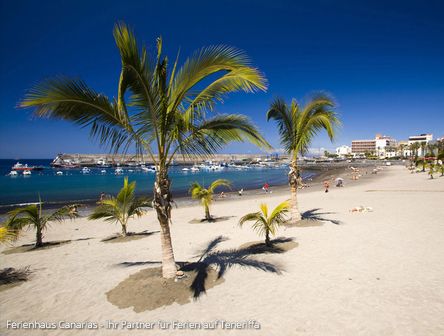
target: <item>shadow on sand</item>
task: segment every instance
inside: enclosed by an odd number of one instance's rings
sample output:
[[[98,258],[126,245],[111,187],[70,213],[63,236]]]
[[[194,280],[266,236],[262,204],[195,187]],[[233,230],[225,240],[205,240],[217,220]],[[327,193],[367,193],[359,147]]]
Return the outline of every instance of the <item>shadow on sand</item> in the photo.
[[[150,232],[146,230],[147,231],[137,232],[139,233],[132,232],[128,232],[126,237],[119,234],[116,234],[105,238],[101,240],[101,242],[110,243],[116,243],[127,242],[144,238],[160,232],[161,231],[152,231]]]
[[[0,292],[7,289],[17,286],[22,283],[28,280],[29,277],[32,273],[28,266],[19,269],[11,268],[5,268],[0,270]]]
[[[188,222],[190,224],[195,224],[210,223],[214,223],[226,221],[232,218],[234,218],[237,216],[222,216],[220,217],[213,217],[209,220],[204,218],[202,219],[194,219]]]
[[[254,255],[267,254],[279,254],[297,246],[297,243],[293,242],[293,238],[278,238],[272,241],[273,246],[269,247],[257,242],[247,244],[236,249],[216,250],[217,245],[227,240],[227,237],[219,236],[211,241],[196,257],[198,261],[192,262],[178,262],[180,270],[176,279],[165,279],[161,277],[161,263],[156,261],[136,262],[125,262],[117,264],[126,267],[145,265],[160,265],[156,267],[148,268],[132,275],[123,281],[116,287],[107,293],[108,300],[120,308],[134,307],[134,311],[138,312],[155,309],[175,303],[183,304],[191,302],[191,298],[197,299],[209,289],[224,282],[223,275],[230,269],[235,266],[243,268],[250,268],[276,274],[282,274],[283,266],[271,262],[255,259]]]
[[[322,226],[326,222],[337,225],[339,225],[342,223],[338,220],[332,219],[325,217],[327,215],[336,214],[332,212],[320,212],[321,208],[313,208],[315,209],[308,210],[302,213],[302,220],[295,223],[288,222],[283,225],[286,227],[311,227]]]

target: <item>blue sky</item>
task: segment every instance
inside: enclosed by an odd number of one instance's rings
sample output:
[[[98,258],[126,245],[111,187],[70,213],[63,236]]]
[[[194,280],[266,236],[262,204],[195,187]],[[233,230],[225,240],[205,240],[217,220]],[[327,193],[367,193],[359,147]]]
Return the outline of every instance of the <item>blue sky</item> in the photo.
[[[324,134],[316,138],[312,147],[333,148],[338,145],[350,143],[352,139],[373,137],[377,133],[391,135],[400,140],[417,133],[432,132],[436,136],[444,136],[444,2],[440,1],[233,1],[129,1],[125,2],[103,1],[14,1],[0,0],[0,40],[2,48],[0,55],[0,114],[0,158],[49,158],[60,152],[106,152],[89,139],[88,132],[63,121],[34,119],[30,110],[15,109],[17,103],[29,87],[45,78],[63,74],[84,79],[91,87],[110,96],[116,95],[120,63],[111,30],[116,21],[123,20],[134,28],[139,40],[145,42],[152,51],[156,36],[162,35],[166,53],[173,59],[180,46],[182,60],[194,50],[212,44],[227,44],[245,50],[259,69],[264,72],[269,82],[268,93],[232,95],[217,109],[222,112],[246,114],[254,120],[272,144],[280,147],[274,124],[265,122],[265,113],[270,102],[275,96],[302,99],[311,92],[320,90],[329,92],[336,98],[343,125],[335,144],[330,144]],[[226,148],[223,152],[257,152],[256,148],[247,144],[235,144]]]

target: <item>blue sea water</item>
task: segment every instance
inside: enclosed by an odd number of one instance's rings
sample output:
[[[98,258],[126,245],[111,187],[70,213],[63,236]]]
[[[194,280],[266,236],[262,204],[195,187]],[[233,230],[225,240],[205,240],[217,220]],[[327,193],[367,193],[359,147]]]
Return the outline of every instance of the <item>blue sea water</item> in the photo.
[[[90,174],[83,174],[80,169],[59,169],[50,167],[51,160],[32,160],[28,159],[19,162],[33,166],[41,165],[46,168],[42,171],[33,171],[31,176],[23,176],[21,172],[16,176],[8,176],[12,166],[18,161],[14,160],[0,160],[0,212],[8,211],[11,206],[39,201],[39,194],[43,201],[54,204],[60,203],[65,204],[71,202],[93,202],[97,201],[101,192],[108,194],[116,194],[123,184],[124,177],[128,176],[129,180],[137,183],[136,190],[138,194],[151,195],[155,176],[154,172],[145,172],[136,168],[123,167],[124,173],[120,175],[114,174],[115,168],[107,168],[105,174],[101,173],[102,168],[91,168]],[[223,178],[232,181],[232,190],[261,188],[264,183],[269,183],[271,187],[287,184],[288,167],[270,168],[253,168],[246,170],[238,170],[226,168],[220,171],[183,172],[180,166],[171,167],[169,175],[172,181],[172,191],[174,197],[185,196],[192,182],[196,181],[207,186],[215,179]],[[305,177],[313,175],[312,171],[304,171]],[[64,175],[56,175],[56,171],[62,171]]]

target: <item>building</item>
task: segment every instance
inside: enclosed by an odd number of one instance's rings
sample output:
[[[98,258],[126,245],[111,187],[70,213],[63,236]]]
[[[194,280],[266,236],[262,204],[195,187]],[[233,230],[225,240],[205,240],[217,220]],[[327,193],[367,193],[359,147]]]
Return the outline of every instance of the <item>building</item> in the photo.
[[[433,134],[419,134],[421,135],[417,135],[411,136],[409,137],[408,144],[409,146],[415,143],[423,144],[427,144],[426,145],[430,142],[433,141]],[[420,147],[419,146],[418,152],[418,156],[424,156],[423,149]],[[426,148],[425,151],[427,150]]]
[[[355,154],[364,154],[366,153],[375,154],[375,140],[353,140],[352,143],[352,153]]]
[[[376,156],[380,158],[392,157],[397,156],[397,141],[393,138],[389,136],[384,136],[377,134],[374,139],[370,140],[352,140],[352,152],[355,156],[369,153]]]
[[[377,134],[375,138],[375,147],[376,155],[380,158],[385,158],[394,157],[398,155],[397,148],[397,141],[393,138],[389,136],[383,136],[379,134]]]
[[[336,148],[336,154],[341,157],[343,157],[351,154],[352,152],[352,148],[349,146],[343,145],[341,146]]]

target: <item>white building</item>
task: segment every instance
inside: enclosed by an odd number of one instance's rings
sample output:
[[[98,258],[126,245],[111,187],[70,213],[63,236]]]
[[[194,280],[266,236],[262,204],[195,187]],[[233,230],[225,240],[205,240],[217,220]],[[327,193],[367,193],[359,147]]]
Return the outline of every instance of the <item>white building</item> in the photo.
[[[408,142],[409,145],[416,143],[422,144],[423,143],[427,144],[433,140],[433,134],[422,134],[418,135],[410,136]],[[418,156],[422,156],[426,154],[424,153],[423,152],[421,146],[418,150]],[[427,151],[427,149],[424,150]]]
[[[336,148],[336,154],[341,157],[343,157],[351,154],[352,152],[352,148],[349,146],[343,145],[341,146]]]

